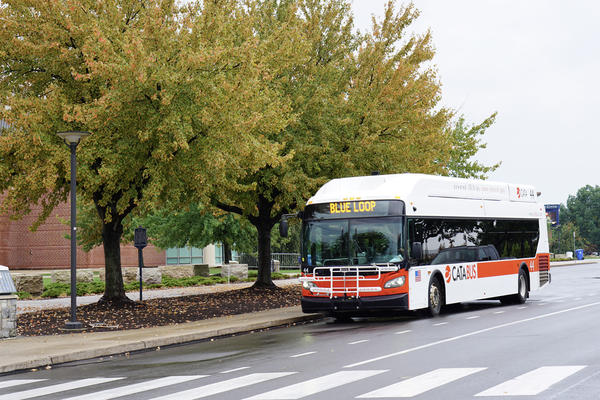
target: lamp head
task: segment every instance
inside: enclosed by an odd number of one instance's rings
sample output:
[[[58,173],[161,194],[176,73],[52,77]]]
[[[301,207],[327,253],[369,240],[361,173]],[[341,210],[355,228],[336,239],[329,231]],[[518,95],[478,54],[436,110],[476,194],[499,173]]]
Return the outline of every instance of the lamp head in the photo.
[[[87,136],[91,133],[88,132],[82,131],[69,131],[65,132],[58,132],[57,135],[61,137],[67,144],[78,144],[81,139],[82,138]]]

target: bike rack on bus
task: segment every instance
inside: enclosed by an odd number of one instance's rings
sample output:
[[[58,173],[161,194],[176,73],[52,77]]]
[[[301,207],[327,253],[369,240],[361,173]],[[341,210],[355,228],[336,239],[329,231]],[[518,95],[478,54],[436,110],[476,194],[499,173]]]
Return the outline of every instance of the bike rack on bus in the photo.
[[[379,286],[361,286],[360,282],[379,281],[383,272],[395,272],[399,270],[398,266],[389,263],[385,264],[373,264],[369,266],[343,266],[321,267],[315,267],[312,273],[301,277],[299,281],[326,282],[330,282],[329,287],[311,287],[310,292],[318,294],[328,294],[331,299],[336,295],[346,295],[350,294],[359,299],[361,292],[378,292],[383,289]],[[370,276],[364,276],[360,274],[368,274]],[[319,274],[320,270],[323,273]]]

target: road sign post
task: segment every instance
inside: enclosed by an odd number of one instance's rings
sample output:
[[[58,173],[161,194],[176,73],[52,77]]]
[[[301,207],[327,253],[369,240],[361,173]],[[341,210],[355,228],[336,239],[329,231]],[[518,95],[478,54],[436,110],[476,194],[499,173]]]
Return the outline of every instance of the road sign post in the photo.
[[[142,301],[143,283],[142,273],[143,265],[143,250],[147,245],[147,238],[146,229],[140,226],[135,229],[134,238],[134,244],[138,251],[139,275],[139,284],[140,298],[140,302]]]

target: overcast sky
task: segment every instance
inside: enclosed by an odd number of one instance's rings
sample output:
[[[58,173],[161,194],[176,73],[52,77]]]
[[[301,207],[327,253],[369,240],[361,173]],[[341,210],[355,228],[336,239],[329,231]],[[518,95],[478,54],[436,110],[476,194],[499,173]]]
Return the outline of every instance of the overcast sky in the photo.
[[[535,185],[545,203],[565,203],[569,194],[575,194],[581,186],[600,184],[600,142],[598,131],[600,110],[600,1],[503,0],[455,0],[451,1],[429,0],[415,0],[414,4],[422,13],[414,28],[419,33],[431,28],[436,54],[434,59],[442,84],[443,104],[460,111],[470,123],[478,123],[495,111],[499,113],[496,122],[483,137],[489,146],[476,157],[486,164],[502,161],[500,168],[489,177],[494,180]],[[371,15],[381,16],[387,0],[353,0],[356,26],[363,32],[370,26]]]

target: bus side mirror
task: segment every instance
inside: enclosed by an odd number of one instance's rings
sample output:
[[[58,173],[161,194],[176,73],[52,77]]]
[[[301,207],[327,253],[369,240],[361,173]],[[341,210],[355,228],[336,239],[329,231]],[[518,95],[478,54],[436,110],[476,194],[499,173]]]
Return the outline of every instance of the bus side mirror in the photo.
[[[423,258],[422,243],[418,242],[414,242],[412,243],[411,252],[411,257],[415,259],[420,260]]]
[[[286,217],[284,216],[282,216],[279,225],[279,231],[280,237],[284,238],[288,237],[288,222]]]

